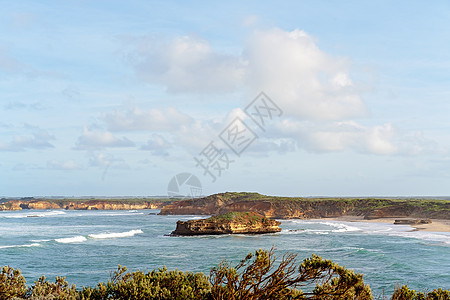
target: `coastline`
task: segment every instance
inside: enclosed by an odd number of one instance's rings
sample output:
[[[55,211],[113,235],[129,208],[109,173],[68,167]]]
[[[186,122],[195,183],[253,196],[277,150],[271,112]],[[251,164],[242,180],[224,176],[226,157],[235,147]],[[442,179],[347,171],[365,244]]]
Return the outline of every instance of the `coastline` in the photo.
[[[418,231],[441,232],[450,232],[450,220],[442,219],[431,219],[433,223],[427,224],[408,225],[412,227],[412,231]],[[362,216],[341,216],[343,217],[325,218],[320,219],[323,220],[341,221],[348,222],[359,222],[382,223],[386,223],[393,224],[395,220],[404,219],[412,219],[410,218],[394,217],[384,218],[380,218],[367,220]]]

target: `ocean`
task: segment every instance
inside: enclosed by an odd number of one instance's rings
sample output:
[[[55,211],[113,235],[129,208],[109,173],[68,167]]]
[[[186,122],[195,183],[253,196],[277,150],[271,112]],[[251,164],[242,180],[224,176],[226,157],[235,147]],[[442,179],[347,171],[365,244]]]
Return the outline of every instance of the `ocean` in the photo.
[[[158,210],[100,211],[29,210],[0,212],[0,266],[7,265],[21,269],[29,286],[42,275],[53,281],[56,276],[65,276],[68,281],[79,286],[94,286],[101,281],[106,282],[118,265],[124,265],[131,271],[147,271],[165,266],[169,269],[206,273],[225,259],[237,263],[249,253],[259,248],[268,249],[275,246],[278,257],[289,251],[298,254],[299,262],[314,253],[364,274],[364,281],[370,285],[375,296],[391,295],[396,284],[407,284],[413,289],[425,291],[440,287],[450,290],[450,233],[413,231],[410,226],[379,223],[349,222],[316,220],[281,220],[281,233],[260,235],[233,235],[182,237],[165,236],[175,229],[177,220],[183,220],[204,218],[199,216],[158,216]]]

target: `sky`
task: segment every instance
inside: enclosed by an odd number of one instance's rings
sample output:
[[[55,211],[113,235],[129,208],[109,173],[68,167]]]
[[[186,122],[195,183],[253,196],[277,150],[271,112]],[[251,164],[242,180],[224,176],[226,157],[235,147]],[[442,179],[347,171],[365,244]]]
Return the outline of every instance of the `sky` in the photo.
[[[182,195],[200,191],[203,195],[229,191],[244,191],[287,196],[450,196],[450,2],[446,1],[175,1],[30,1],[19,1],[1,1],[0,26],[0,196],[141,196],[166,195],[175,188]]]

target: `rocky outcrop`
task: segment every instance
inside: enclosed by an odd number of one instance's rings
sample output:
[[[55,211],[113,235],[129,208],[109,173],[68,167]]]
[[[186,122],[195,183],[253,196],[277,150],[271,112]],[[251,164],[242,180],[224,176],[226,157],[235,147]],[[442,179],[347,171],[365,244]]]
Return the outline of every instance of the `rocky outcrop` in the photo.
[[[18,202],[6,202],[1,204],[0,205],[0,211],[9,211],[22,210],[22,207],[19,205],[22,203]]]
[[[202,198],[174,202],[162,208],[160,214],[165,215],[212,215],[221,214],[233,211],[249,211],[256,212],[268,218],[284,219],[301,218],[325,218],[345,216],[363,216],[368,219],[395,217],[450,219],[450,201],[421,199],[388,199],[366,198],[296,198],[267,196],[254,193],[221,193]]]
[[[20,205],[22,209],[36,209],[40,210],[51,209],[60,209],[61,207],[56,203],[51,202],[47,201],[29,201],[31,202],[21,203]]]
[[[429,219],[398,219],[394,221],[394,224],[399,225],[413,225],[426,224],[430,224],[433,222]]]
[[[176,229],[171,235],[177,236],[180,235],[184,236],[201,235],[235,234],[254,234],[273,233],[281,231],[280,222],[275,220],[269,219],[260,214],[253,212],[231,212],[229,213],[205,219],[184,221],[178,221]]]

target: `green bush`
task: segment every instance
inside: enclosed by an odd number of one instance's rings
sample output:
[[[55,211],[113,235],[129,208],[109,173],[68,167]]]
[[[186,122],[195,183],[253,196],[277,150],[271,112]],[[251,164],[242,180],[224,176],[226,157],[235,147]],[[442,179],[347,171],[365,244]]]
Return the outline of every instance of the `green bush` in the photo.
[[[26,282],[25,278],[21,274],[20,269],[14,269],[9,266],[4,266],[1,271],[0,278],[0,299],[3,300],[3,299],[20,298],[24,297],[27,291]]]
[[[80,299],[79,291],[77,291],[75,285],[70,285],[65,279],[65,277],[56,277],[55,282],[53,283],[47,281],[45,275],[39,278],[29,290],[27,294],[27,299],[58,299],[65,300]]]
[[[280,299],[373,299],[369,286],[364,284],[362,275],[338,265],[330,260],[325,260],[316,255],[304,260],[300,266],[296,267],[296,255],[291,253],[283,256],[280,264],[275,264],[274,249],[268,250],[258,250],[253,254],[251,253],[234,268],[229,262],[223,262],[217,267],[211,270],[210,280],[213,299],[222,300],[231,299],[235,300]],[[306,289],[305,292],[299,288]]]
[[[208,299],[210,292],[210,286],[207,277],[201,273],[184,272],[176,270],[169,271],[165,268],[154,270],[145,274],[141,271],[131,273],[127,273],[126,267],[119,266],[117,271],[114,272],[110,279],[106,284],[102,283],[98,284],[96,288],[85,288],[80,292],[84,299],[93,299],[97,300],[104,299],[170,299],[178,300],[189,299]]]
[[[391,300],[450,300],[450,290],[435,289],[432,291],[425,294],[421,292],[417,292],[414,290],[409,289],[407,285],[403,285],[402,287],[397,286],[392,296]]]
[[[357,299],[362,300],[373,299],[370,287],[364,283],[362,275],[316,255],[306,259],[300,264],[296,264],[297,256],[291,253],[285,254],[278,263],[272,250],[258,250],[247,255],[241,262],[234,266],[229,262],[223,261],[216,267],[211,269],[209,278],[202,273],[183,272],[176,270],[168,271],[165,267],[146,273],[140,271],[129,273],[127,268],[119,265],[118,269],[111,274],[111,278],[105,283],[100,283],[95,287],[85,287],[80,290],[66,281],[64,277],[56,277],[55,282],[48,282],[44,276],[38,279],[32,286],[27,289],[26,282],[19,269],[14,269],[8,266],[3,267],[0,276],[0,300],[7,299],[49,299],[72,300],[140,299],[209,300],[269,300],[312,299],[316,300],[335,299]],[[391,300],[450,300],[450,294],[448,290],[436,289],[425,294],[411,290],[406,285],[396,287]]]

